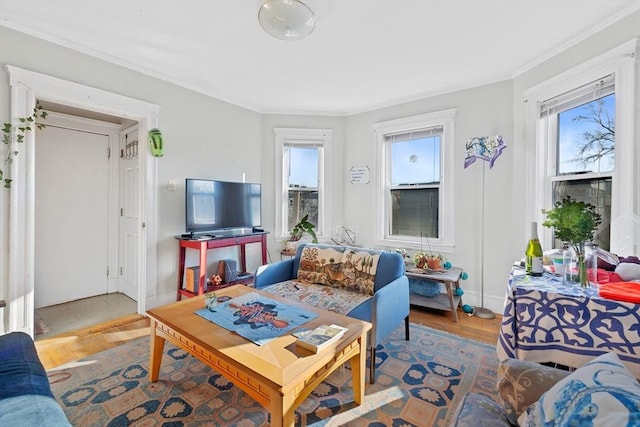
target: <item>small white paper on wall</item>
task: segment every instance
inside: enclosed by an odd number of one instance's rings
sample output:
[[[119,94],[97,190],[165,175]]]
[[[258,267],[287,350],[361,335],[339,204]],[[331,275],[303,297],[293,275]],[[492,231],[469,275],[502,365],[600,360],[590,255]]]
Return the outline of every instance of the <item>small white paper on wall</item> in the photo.
[[[355,166],[350,168],[351,182],[353,184],[368,184],[370,180],[370,172],[368,166],[356,167]]]

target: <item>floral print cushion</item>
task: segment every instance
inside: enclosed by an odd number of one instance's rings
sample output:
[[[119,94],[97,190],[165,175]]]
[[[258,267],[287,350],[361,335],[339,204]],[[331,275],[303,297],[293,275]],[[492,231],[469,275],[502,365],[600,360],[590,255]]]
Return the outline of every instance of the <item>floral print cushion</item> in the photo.
[[[349,291],[358,292],[370,296],[374,294],[374,285],[377,266],[381,251],[373,251],[364,249],[348,247],[339,247],[315,244],[307,244],[302,250],[297,278],[300,282],[312,283],[329,286]]]
[[[518,419],[520,426],[607,426],[640,426],[640,385],[632,374],[622,363],[615,353],[607,353],[587,363],[556,384],[543,395],[536,404],[529,407]]]

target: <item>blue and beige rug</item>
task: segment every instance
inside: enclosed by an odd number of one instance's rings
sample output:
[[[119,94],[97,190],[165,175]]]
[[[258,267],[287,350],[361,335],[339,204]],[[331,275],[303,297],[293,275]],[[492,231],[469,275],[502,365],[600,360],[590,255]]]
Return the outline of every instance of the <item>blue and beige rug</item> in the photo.
[[[269,425],[268,414],[265,409],[223,377],[180,349],[167,343],[159,380],[155,383],[148,382],[149,339],[144,337],[72,364],[49,371],[53,392],[73,426],[214,426],[263,427]],[[376,352],[377,380],[375,385],[366,384],[365,401],[360,407],[354,404],[348,367],[336,371],[311,394],[296,411],[296,425],[305,426],[446,426],[465,392],[477,392],[496,397],[496,377],[498,362],[494,346],[476,342],[416,324],[411,324],[411,341],[404,341],[404,327],[397,329]]]

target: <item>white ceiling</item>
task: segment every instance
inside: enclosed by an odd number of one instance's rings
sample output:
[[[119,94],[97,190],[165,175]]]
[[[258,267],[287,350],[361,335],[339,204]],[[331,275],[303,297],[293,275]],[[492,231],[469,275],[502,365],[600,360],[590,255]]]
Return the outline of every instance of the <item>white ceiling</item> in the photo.
[[[46,0],[42,1],[0,0],[0,24],[259,112],[340,115],[352,114],[424,97],[510,78],[640,8],[639,0],[305,0],[317,15],[316,29],[308,38],[300,41],[282,41],[265,34],[256,19],[261,0],[159,1]]]

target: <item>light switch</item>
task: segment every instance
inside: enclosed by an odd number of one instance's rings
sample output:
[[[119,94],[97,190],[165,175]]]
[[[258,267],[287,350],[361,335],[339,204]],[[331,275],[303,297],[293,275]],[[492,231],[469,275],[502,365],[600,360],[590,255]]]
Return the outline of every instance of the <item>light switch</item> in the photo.
[[[169,180],[167,184],[167,190],[170,191],[175,191],[176,189],[176,181],[174,180]]]

